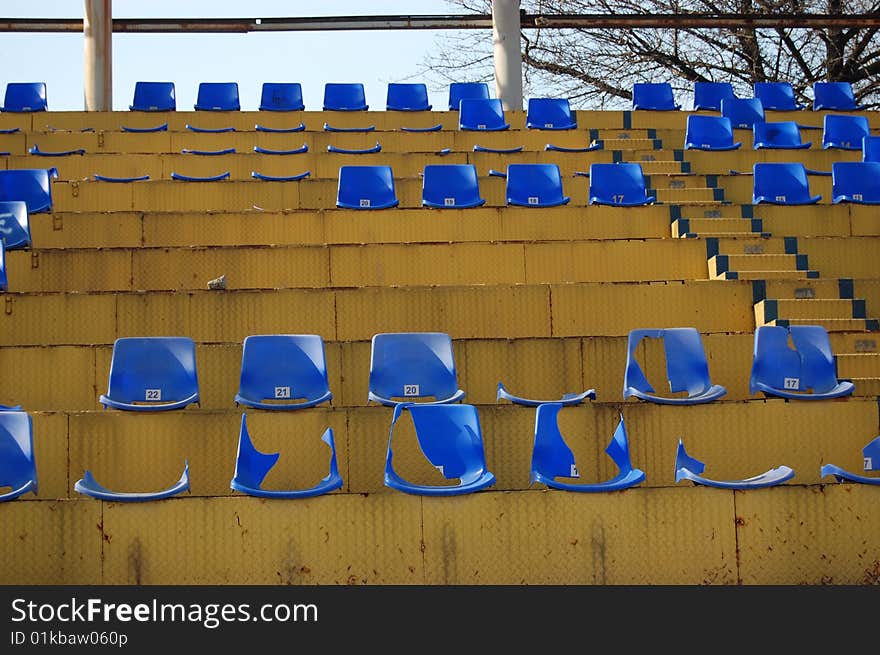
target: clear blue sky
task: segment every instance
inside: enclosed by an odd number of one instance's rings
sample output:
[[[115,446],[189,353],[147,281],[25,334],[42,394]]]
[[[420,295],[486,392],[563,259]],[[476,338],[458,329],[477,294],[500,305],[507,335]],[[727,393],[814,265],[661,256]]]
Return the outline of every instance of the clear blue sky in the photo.
[[[199,81],[238,81],[243,110],[256,110],[263,81],[302,83],[306,109],[321,109],[324,82],[363,82],[370,109],[384,109],[387,82],[425,80],[414,78],[425,55],[442,35],[439,31],[290,32],[237,34],[114,34],[113,101],[114,110],[126,110],[131,101],[136,80],[175,82],[178,109],[192,109]],[[247,2],[223,0],[113,0],[113,14],[118,18],[234,17],[278,17],[334,15],[427,14],[457,13],[445,0],[343,0],[311,1],[251,0]],[[11,81],[46,81],[50,110],[83,110],[83,39],[81,34],[3,33],[0,37],[0,59],[3,63],[0,89]],[[83,0],[3,0],[0,4],[0,16],[11,18],[83,18]],[[447,94],[429,87],[430,99],[436,109],[443,109]]]

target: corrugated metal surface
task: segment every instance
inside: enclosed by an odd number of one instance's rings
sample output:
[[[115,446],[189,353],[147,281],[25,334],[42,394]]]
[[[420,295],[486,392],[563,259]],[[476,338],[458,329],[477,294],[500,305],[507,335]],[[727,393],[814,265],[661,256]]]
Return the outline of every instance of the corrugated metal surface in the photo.
[[[0,371],[14,372],[14,374],[0,375],[0,404],[20,404],[29,411],[67,411],[93,408],[97,399],[95,381],[95,350],[85,347],[62,346],[58,347],[0,347]]]
[[[110,295],[6,295],[5,311],[0,312],[0,345],[41,345],[111,343],[116,335],[116,296]]]

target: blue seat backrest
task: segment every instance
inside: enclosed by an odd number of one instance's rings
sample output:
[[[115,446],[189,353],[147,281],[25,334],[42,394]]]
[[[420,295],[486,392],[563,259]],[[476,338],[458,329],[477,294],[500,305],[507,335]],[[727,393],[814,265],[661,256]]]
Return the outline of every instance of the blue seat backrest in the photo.
[[[173,82],[154,82],[138,81],[135,85],[134,96],[130,110],[154,112],[171,111],[176,111],[176,99],[175,86]]]
[[[240,111],[239,91],[237,82],[204,82],[199,84],[196,104],[194,109],[205,111]]]
[[[425,456],[435,467],[439,468],[446,479],[476,477],[486,468],[485,455],[480,424],[476,408],[472,405],[462,404],[460,405],[408,405],[420,447]]]
[[[340,167],[337,197],[337,205],[342,207],[360,209],[371,209],[392,206],[396,203],[393,174],[391,166],[367,166],[347,165]]]
[[[426,84],[422,83],[389,83],[387,88],[386,105],[386,110],[399,111],[429,111],[432,107],[428,101],[428,97]]]
[[[565,441],[558,426],[558,415],[562,407],[560,403],[545,403],[538,406],[535,418],[535,438],[532,455],[532,471],[538,471],[550,477],[577,477],[576,462],[572,451]]]
[[[240,379],[240,395],[259,401],[270,399],[274,400],[315,399],[325,394],[329,388],[324,342],[320,335],[254,335],[244,338]]]
[[[870,136],[870,130],[867,116],[825,114],[823,121],[823,147],[850,150],[860,150],[862,146],[862,139],[866,136]]]
[[[800,130],[798,124],[794,121],[782,121],[778,122],[756,122],[753,127],[753,141],[756,146],[797,147],[803,145]]]
[[[0,292],[5,292],[8,288],[8,280],[6,271],[5,252],[5,247],[4,242],[0,239]]]
[[[793,88],[790,82],[754,82],[754,97],[760,100],[765,110],[790,111],[798,110],[802,108],[796,101]]]
[[[722,99],[736,98],[732,84],[728,82],[694,82],[694,97],[693,110],[703,110],[720,111]]]
[[[438,399],[452,396],[458,389],[452,342],[448,334],[442,333],[384,333],[373,336],[369,384],[370,390],[385,398],[418,398],[433,397]]]
[[[10,487],[14,490],[29,482],[37,479],[33,442],[32,417],[25,412],[19,411],[2,411],[0,415],[0,487]]]
[[[596,197],[607,203],[616,204],[623,204],[644,199],[646,195],[645,179],[640,164],[636,163],[593,163],[590,167],[590,197]]]
[[[508,203],[519,205],[550,206],[562,204],[566,201],[563,190],[560,170],[558,164],[542,163],[525,163],[523,164],[509,164],[507,169],[506,192]]]
[[[880,162],[880,136],[865,136],[862,141],[862,161],[871,161]]]
[[[24,83],[11,83],[7,84],[5,94],[4,105],[2,110],[6,112],[29,112],[48,111],[46,84],[42,82]]]
[[[728,147],[733,145],[734,139],[732,124],[728,118],[717,116],[705,116],[693,114],[688,116],[686,126],[685,143],[686,147],[710,148],[715,147]]]
[[[834,198],[844,197],[848,200],[858,202],[880,202],[880,162],[833,162],[832,167],[832,194]]]
[[[484,204],[484,200],[480,197],[477,173],[476,167],[472,164],[432,164],[425,166],[423,177],[423,204],[434,207],[472,207]]]
[[[267,82],[262,84],[261,96],[261,100],[259,108],[262,111],[300,111],[304,110],[304,106],[301,83],[273,83]]]
[[[851,83],[847,82],[816,82],[813,86],[813,91],[814,99],[813,108],[815,111],[824,110],[855,110],[861,107],[856,103]]]
[[[765,118],[764,108],[762,102],[756,98],[730,98],[721,100],[721,115],[729,118],[734,128],[739,128],[752,129],[755,122],[763,122]]]
[[[500,130],[508,127],[504,117],[504,112],[501,100],[497,99],[463,99],[460,104],[459,119],[459,128],[465,130]]]
[[[759,163],[753,165],[754,187],[754,198],[763,197],[769,201],[781,204],[797,204],[811,202],[811,198],[806,170],[802,163]]]
[[[565,98],[531,98],[528,102],[526,127],[532,129],[546,129],[555,130],[576,128],[576,121],[571,111],[569,99]]]
[[[645,109],[652,110],[674,110],[680,108],[675,102],[671,84],[667,83],[634,83],[632,93],[632,106],[633,110]]]
[[[57,177],[58,173],[54,167],[49,169],[30,169],[0,170],[0,201],[25,201],[29,215],[41,212],[50,212],[52,208],[51,178]]]
[[[461,99],[486,99],[490,98],[488,86],[485,82],[452,82],[449,87],[449,110],[458,111],[460,106]]]
[[[835,364],[827,332],[822,326],[814,325],[794,325],[789,328],[792,342],[800,358],[802,388],[811,389],[817,393],[825,393],[835,388],[838,383]]]
[[[364,87],[362,83],[326,83],[324,89],[323,110],[348,111],[365,111],[369,108],[366,103]]]
[[[5,245],[8,250],[28,247],[31,242],[27,206],[24,201],[0,201],[0,239]]]
[[[117,339],[114,344],[109,380],[108,397],[123,403],[148,402],[168,402],[185,398],[198,391],[194,341],[186,337],[128,337]]]
[[[667,371],[671,392],[687,391],[692,396],[703,392],[712,386],[709,373],[708,363],[700,334],[695,328],[664,328],[662,336],[664,341]]]
[[[751,376],[753,380],[761,382],[773,388],[780,389],[800,390],[801,366],[801,361],[797,352],[789,346],[789,333],[786,328],[779,326],[765,326],[757,327],[755,334],[752,370]]]

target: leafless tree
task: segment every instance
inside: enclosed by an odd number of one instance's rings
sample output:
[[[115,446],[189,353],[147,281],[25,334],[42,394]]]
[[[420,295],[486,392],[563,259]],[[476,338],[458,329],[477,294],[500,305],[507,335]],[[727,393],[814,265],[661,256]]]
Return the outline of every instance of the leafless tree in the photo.
[[[756,81],[791,81],[799,100],[806,105],[812,100],[811,85],[818,81],[851,81],[858,101],[872,107],[880,106],[880,40],[876,28],[674,29],[523,29],[522,48],[525,71],[525,90],[528,95],[550,95],[569,98],[579,108],[627,108],[634,82],[667,81],[685,98],[694,81],[731,81],[738,95],[748,98]],[[805,13],[838,15],[869,14],[880,11],[879,0],[522,0],[522,10],[537,14],[648,14],[653,13],[754,14]],[[492,35],[484,32],[459,32],[439,38],[437,50],[424,63],[425,70],[436,82],[492,80]],[[465,13],[491,13],[491,0],[448,0],[451,6]]]

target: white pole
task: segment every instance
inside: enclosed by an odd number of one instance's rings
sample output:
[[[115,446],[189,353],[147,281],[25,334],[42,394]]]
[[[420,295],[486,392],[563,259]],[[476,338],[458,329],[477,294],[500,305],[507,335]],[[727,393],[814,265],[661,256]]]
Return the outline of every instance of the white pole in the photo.
[[[492,0],[494,59],[496,97],[501,99],[504,110],[521,110],[523,106],[522,61],[520,46],[520,35],[521,29],[519,0]]]
[[[112,0],[84,0],[84,101],[86,111],[112,111]]]

